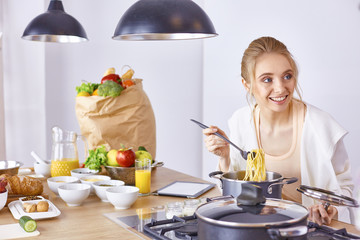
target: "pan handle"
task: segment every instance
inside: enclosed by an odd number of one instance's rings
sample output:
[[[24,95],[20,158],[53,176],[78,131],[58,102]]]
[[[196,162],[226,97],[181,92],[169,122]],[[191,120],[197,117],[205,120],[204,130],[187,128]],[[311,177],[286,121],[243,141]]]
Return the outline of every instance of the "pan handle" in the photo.
[[[267,232],[272,240],[286,239],[295,237],[299,237],[304,236],[307,234],[308,230],[307,226],[294,226],[296,227],[280,228],[271,228],[267,230]]]
[[[217,175],[221,175],[221,176],[225,173],[221,171],[215,171],[210,173],[209,172],[209,177],[212,178],[214,178],[220,180],[220,188],[223,189],[223,183],[222,178]]]
[[[268,194],[272,194],[272,187],[276,185],[281,185],[294,183],[298,181],[298,178],[294,177],[290,178],[283,178],[278,182],[273,183],[268,186],[267,190]]]
[[[216,171],[209,173],[209,175],[210,178],[215,178],[220,180],[222,179],[218,176],[216,175],[221,175],[224,173],[221,171]]]

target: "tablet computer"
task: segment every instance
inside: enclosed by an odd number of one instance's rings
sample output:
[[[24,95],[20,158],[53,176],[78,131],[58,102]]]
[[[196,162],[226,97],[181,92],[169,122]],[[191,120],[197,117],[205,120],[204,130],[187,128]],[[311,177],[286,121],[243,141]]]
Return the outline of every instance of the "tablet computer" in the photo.
[[[194,198],[196,198],[209,190],[215,186],[215,184],[211,183],[189,182],[191,181],[175,181],[170,184],[164,187],[159,189],[152,194],[156,195],[173,196],[179,197]]]

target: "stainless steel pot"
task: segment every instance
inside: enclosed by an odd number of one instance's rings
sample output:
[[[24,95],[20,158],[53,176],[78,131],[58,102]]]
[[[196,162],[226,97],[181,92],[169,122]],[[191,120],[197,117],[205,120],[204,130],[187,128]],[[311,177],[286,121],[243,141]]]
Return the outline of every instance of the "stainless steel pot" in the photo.
[[[284,184],[290,184],[295,182],[298,180],[296,177],[288,178],[282,177],[282,175],[278,173],[274,172],[266,172],[266,180],[261,182],[249,181],[243,181],[246,171],[239,171],[229,172],[225,173],[221,171],[216,171],[209,174],[209,177],[219,179],[221,182],[221,187],[223,190],[223,196],[231,195],[237,197],[241,192],[243,183],[250,183],[258,186],[262,188],[263,193],[264,197],[269,198],[273,198],[282,199],[282,188]]]
[[[198,236],[200,240],[224,239],[229,240],[246,239],[259,239],[263,240],[272,239],[306,239],[307,231],[307,224],[308,210],[302,205],[289,201],[278,199],[268,199],[263,203],[252,206],[239,205],[238,200],[230,196],[221,196],[223,197],[213,198],[209,202],[199,206],[195,213],[198,220]]]

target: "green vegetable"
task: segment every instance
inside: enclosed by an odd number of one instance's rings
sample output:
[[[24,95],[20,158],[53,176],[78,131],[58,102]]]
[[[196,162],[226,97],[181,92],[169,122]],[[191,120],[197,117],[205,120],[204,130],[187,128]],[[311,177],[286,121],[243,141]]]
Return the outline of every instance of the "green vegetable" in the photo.
[[[98,95],[101,96],[105,96],[103,97],[109,96],[114,97],[119,96],[121,92],[123,89],[123,87],[119,84],[112,81],[106,81],[98,87]]]
[[[27,232],[32,232],[36,230],[37,226],[37,224],[35,220],[28,216],[23,216],[19,219],[19,223],[22,228]]]
[[[99,170],[100,172],[102,165],[107,166],[107,153],[106,149],[104,145],[103,145],[93,150],[89,150],[89,155],[85,162],[85,167],[86,167],[92,170]]]
[[[91,83],[82,83],[81,85],[76,87],[76,89],[77,93],[82,92],[88,92],[91,96],[94,90],[95,91],[98,87],[101,84]]]

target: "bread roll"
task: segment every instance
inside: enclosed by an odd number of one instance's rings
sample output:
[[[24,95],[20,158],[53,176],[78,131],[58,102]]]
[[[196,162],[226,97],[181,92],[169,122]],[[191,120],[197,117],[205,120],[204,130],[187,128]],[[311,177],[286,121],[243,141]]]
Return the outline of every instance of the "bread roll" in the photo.
[[[32,203],[24,203],[23,206],[25,212],[30,213],[35,212],[37,207],[36,208],[36,204]]]
[[[38,201],[37,207],[37,211],[40,212],[47,212],[49,208],[49,205],[47,201],[40,201],[39,203]]]
[[[42,194],[43,190],[43,186],[41,180],[26,176],[22,176],[14,175],[16,176],[11,176],[7,174],[2,174],[0,177],[5,177],[8,183],[6,187],[8,190],[8,194],[11,195],[38,195]]]

